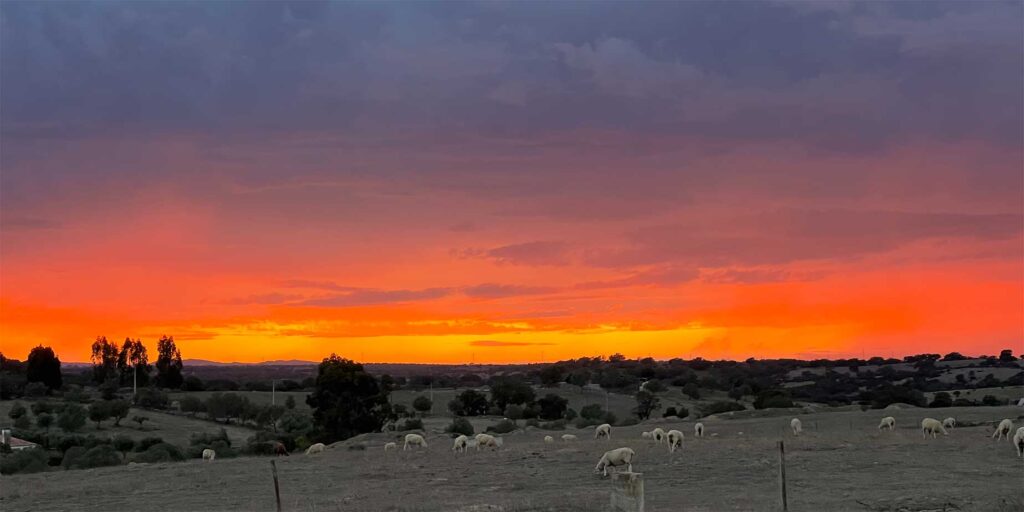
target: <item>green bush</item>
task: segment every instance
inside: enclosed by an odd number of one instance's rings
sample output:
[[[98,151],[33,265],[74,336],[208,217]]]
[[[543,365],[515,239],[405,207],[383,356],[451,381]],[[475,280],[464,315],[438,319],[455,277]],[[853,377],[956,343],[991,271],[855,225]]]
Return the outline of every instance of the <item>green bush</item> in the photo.
[[[728,401],[717,401],[701,407],[701,415],[706,416],[733,411],[740,411],[745,410],[745,407],[740,403]]]
[[[493,432],[499,434],[504,434],[512,432],[517,429],[515,423],[510,420],[502,420],[495,424],[491,425],[486,428],[486,432]]]
[[[61,412],[58,417],[57,423],[60,428],[66,432],[74,432],[79,430],[85,426],[87,418],[86,409],[80,405],[76,404],[67,404]]]
[[[162,442],[150,446],[143,452],[135,454],[132,461],[147,463],[164,462],[181,461],[186,458],[179,448],[171,444]]]
[[[218,441],[220,441],[230,447],[231,443],[225,428],[220,428],[217,433],[191,433],[189,444],[192,446],[200,446],[207,447]]]
[[[556,421],[545,422],[540,424],[539,427],[546,430],[564,430],[567,424],[566,420],[554,420]]]
[[[42,401],[38,401],[31,404],[30,408],[33,414],[38,415],[36,416],[46,413],[51,413],[55,412],[53,405],[49,402],[44,400]]]
[[[163,439],[159,437],[146,437],[138,441],[135,448],[137,452],[144,452],[152,446],[164,443]]]
[[[86,448],[77,446],[72,448],[65,453],[62,464],[65,469],[85,469],[99,467],[120,465],[122,461],[121,455],[110,444],[100,444],[86,450]]]
[[[422,419],[416,418],[408,418],[396,427],[396,430],[400,431],[419,430],[423,430],[424,428]]]
[[[666,409],[663,414],[663,418],[672,417],[674,417],[678,415],[676,408],[671,406],[667,408]]]
[[[23,417],[27,414],[28,410],[24,405],[19,402],[15,402],[9,412],[8,415],[10,418],[16,420]]]
[[[187,458],[202,458],[202,452],[206,449],[210,449],[214,450],[218,459],[223,458],[235,458],[239,453],[228,444],[222,440],[217,440],[207,445],[191,445],[186,452]]]
[[[453,419],[451,424],[446,427],[445,431],[452,434],[460,434],[470,436],[474,435],[475,431],[470,421],[465,418],[457,417]]]
[[[169,404],[169,399],[167,393],[157,388],[146,388],[139,393],[138,400],[138,405],[148,408],[157,409],[166,409]]]
[[[0,457],[0,474],[7,475],[23,473],[30,473],[46,471],[48,467],[48,456],[46,451],[41,449],[30,449],[20,450]]]

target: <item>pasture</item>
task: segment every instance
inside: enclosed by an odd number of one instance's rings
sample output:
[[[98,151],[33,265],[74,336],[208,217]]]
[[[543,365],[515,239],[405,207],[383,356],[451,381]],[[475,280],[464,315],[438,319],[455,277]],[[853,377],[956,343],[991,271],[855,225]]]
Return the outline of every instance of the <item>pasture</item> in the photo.
[[[592,430],[545,431],[536,429],[506,435],[502,450],[452,454],[450,437],[438,432],[440,417],[428,423],[428,450],[384,454],[383,443],[401,438],[401,434],[368,434],[334,445],[321,455],[277,457],[283,506],[286,511],[602,511],[608,502],[609,482],[591,473],[599,457],[607,449],[627,445],[638,451],[633,470],[644,473],[648,511],[778,511],[777,440],[785,439],[790,511],[913,511],[936,510],[1017,511],[1024,507],[1024,464],[1008,442],[991,440],[992,423],[1008,416],[1020,426],[1023,409],[1009,406],[934,409],[846,410],[798,414],[788,411],[765,411],[756,417],[705,418],[706,438],[693,439],[692,421],[660,419],[612,430],[612,441],[592,441]],[[274,510],[274,497],[269,458],[247,458],[114,467],[4,477],[0,486],[0,509],[7,511],[77,510],[102,512],[119,509],[174,510]],[[665,448],[639,439],[641,430],[679,428],[686,436],[682,451],[670,456]],[[925,417],[955,416],[965,426],[936,439],[923,439],[917,425]],[[546,444],[541,441],[545,433],[557,437],[563,433],[578,434],[579,442]],[[892,432],[876,430],[880,417],[895,415],[898,428]],[[788,433],[789,419],[800,416],[805,432],[797,438]]]

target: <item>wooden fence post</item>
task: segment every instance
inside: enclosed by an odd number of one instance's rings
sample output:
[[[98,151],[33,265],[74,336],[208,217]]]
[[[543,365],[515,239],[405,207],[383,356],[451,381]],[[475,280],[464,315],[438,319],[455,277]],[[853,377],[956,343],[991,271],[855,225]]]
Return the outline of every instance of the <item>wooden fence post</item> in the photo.
[[[282,508],[281,506],[281,502],[276,464],[276,460],[271,460],[270,463],[272,467],[272,471],[274,483],[274,488],[276,500],[276,508],[277,512],[281,512]]]
[[[786,482],[785,455],[784,448],[784,443],[781,439],[778,443],[779,449],[779,472],[780,488],[782,504],[782,511],[787,512],[788,510],[788,506]]]

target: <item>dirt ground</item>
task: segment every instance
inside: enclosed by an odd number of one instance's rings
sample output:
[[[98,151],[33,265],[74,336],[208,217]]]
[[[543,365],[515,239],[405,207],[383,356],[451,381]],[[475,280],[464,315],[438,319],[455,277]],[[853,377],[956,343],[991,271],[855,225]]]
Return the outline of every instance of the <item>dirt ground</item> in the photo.
[[[376,434],[362,437],[368,449],[354,450],[338,445],[317,456],[296,455],[276,459],[284,511],[579,511],[606,510],[611,482],[591,473],[604,450],[627,445],[638,451],[634,469],[645,476],[647,511],[780,511],[777,440],[785,440],[790,511],[1024,511],[1024,463],[1009,442],[991,440],[992,423],[1008,416],[1021,426],[1024,410],[1014,407],[963,408],[828,412],[799,415],[806,431],[798,438],[787,432],[791,414],[743,419],[705,419],[706,438],[693,439],[692,421],[652,421],[639,426],[614,428],[612,441],[592,441],[591,430],[567,430],[580,436],[579,442],[545,445],[542,436],[566,433],[532,430],[506,436],[502,450],[453,455],[449,438],[431,432],[427,451],[384,454],[381,445],[395,436]],[[270,458],[237,458],[205,463],[197,461],[10,476],[0,479],[0,511],[208,510],[275,510]],[[687,436],[683,450],[670,457],[665,448],[641,441],[639,432],[656,427],[680,429]],[[936,439],[923,439],[916,426],[925,417],[955,416],[960,422],[980,425],[960,428]],[[876,430],[881,416],[895,415],[898,428],[892,432]]]

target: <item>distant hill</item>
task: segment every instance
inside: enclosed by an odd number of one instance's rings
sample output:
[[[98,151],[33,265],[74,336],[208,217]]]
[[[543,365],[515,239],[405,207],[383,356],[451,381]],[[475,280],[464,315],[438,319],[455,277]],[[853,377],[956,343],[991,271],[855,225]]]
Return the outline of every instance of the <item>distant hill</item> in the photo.
[[[198,359],[185,359],[182,363],[186,366],[305,366],[319,364],[315,362],[300,360],[275,360],[252,363],[234,362],[221,362]]]

